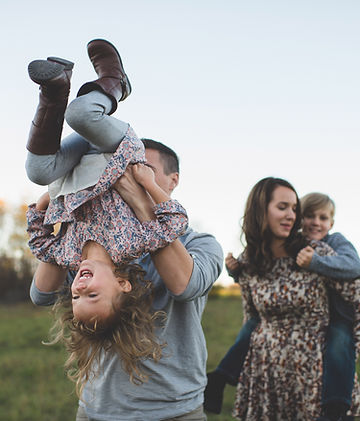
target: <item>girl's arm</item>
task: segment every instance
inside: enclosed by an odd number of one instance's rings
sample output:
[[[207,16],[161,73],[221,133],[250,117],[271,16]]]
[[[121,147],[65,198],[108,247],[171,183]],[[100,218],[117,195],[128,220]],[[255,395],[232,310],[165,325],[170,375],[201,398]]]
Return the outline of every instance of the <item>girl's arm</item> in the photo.
[[[28,225],[27,230],[30,238],[28,244],[33,255],[39,260],[46,263],[57,263],[54,257],[56,251],[58,248],[58,241],[53,234],[54,227],[51,225],[44,225],[44,217],[50,200],[47,192],[38,199],[37,203],[29,206],[26,216]]]
[[[144,252],[154,252],[168,245],[173,242],[181,235],[185,232],[188,222],[187,214],[184,208],[176,201],[171,199],[169,195],[162,190],[155,181],[153,170],[149,167],[143,164],[135,164],[128,168],[124,175],[115,183],[114,187],[133,210],[135,214],[142,224],[142,234],[144,246]],[[173,247],[181,248],[181,244]]]
[[[145,189],[150,196],[156,205],[157,204],[170,200],[171,200],[170,196],[156,183],[154,173],[152,169],[144,164],[135,164],[132,168],[132,173],[135,180],[138,183]]]
[[[194,263],[192,258],[180,241],[175,239],[184,232],[187,225],[187,218],[185,210],[176,201],[170,200],[169,196],[163,191],[155,191],[145,181],[144,184],[152,191],[147,193],[145,190],[135,179],[133,170],[135,166],[130,166],[121,178],[115,183],[114,187],[122,197],[133,210],[136,216],[142,223],[145,230],[149,235],[147,243],[149,247],[149,240],[153,239],[153,249],[146,250],[152,252],[152,259],[160,275],[164,281],[167,287],[173,294],[178,295],[182,294],[185,290],[190,280],[193,270]],[[167,206],[179,206],[177,214],[175,212],[166,214],[166,210]],[[159,211],[156,216],[154,210],[154,201],[159,202]],[[175,235],[171,234],[175,227]],[[167,201],[161,204],[163,199]]]

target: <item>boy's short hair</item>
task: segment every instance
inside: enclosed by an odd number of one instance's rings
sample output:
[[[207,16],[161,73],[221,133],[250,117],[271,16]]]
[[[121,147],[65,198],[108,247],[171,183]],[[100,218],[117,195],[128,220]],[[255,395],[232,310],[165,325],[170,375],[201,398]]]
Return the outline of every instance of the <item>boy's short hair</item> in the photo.
[[[333,200],[327,195],[322,193],[315,192],[307,194],[301,198],[300,203],[301,201],[301,207],[303,215],[306,215],[317,210],[322,208],[329,207],[330,211],[331,217],[334,218],[335,212],[335,204]]]
[[[163,162],[165,175],[168,175],[175,172],[179,173],[179,159],[176,153],[172,149],[165,145],[160,142],[156,141],[152,139],[144,138],[139,139],[142,141],[146,149],[153,149],[159,152]]]

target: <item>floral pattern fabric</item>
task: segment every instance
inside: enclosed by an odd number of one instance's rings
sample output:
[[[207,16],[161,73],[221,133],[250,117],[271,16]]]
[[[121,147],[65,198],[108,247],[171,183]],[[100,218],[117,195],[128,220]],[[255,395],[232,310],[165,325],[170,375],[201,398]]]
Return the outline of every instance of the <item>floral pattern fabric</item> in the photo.
[[[113,155],[96,185],[78,192],[59,197],[51,201],[46,211],[35,210],[35,204],[30,205],[27,213],[28,231],[30,237],[29,246],[33,254],[41,261],[49,263],[55,263],[61,266],[76,270],[81,262],[82,249],[87,241],[95,241],[104,247],[112,259],[114,263],[121,263],[133,260],[148,252],[152,252],[172,242],[186,231],[188,221],[185,209],[175,200],[171,200],[155,205],[154,210],[157,219],[140,223],[131,209],[112,186],[125,171],[128,165],[137,162],[145,162],[144,146],[130,127],[128,132]],[[55,235],[53,226],[61,222],[61,230]]]
[[[262,420],[267,421],[314,421],[320,414],[322,379],[322,354],[329,317],[328,300],[326,285],[334,281],[296,267],[293,257],[277,258],[273,269],[264,276],[244,276],[240,281],[243,296],[245,320],[254,315],[260,315],[260,322],[252,335],[249,349],[238,384],[233,415],[238,419],[252,421]],[[355,382],[352,414],[359,415],[359,384]],[[322,242],[315,247],[318,254],[332,254],[332,249]]]

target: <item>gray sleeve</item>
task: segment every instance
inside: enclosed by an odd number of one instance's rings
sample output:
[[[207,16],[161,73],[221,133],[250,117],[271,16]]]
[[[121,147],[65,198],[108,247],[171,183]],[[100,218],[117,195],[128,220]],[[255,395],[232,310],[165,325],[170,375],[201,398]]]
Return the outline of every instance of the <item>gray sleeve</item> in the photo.
[[[32,302],[36,305],[41,306],[50,306],[54,304],[58,297],[58,291],[46,292],[40,291],[35,284],[35,278],[33,278],[30,288],[30,298]],[[71,286],[72,282],[75,277],[76,273],[75,271],[69,270],[65,281],[63,286]]]
[[[334,256],[320,256],[315,252],[309,267],[310,270],[324,276],[340,280],[347,281],[355,279],[360,277],[360,259],[356,250],[352,244],[340,233],[335,233],[327,237],[326,240],[327,244],[338,254]]]
[[[35,280],[33,278],[30,288],[30,296],[31,300],[35,305],[42,306],[49,306],[54,304],[56,300],[57,296],[57,292],[43,292],[38,289],[35,284]]]
[[[193,271],[188,285],[183,293],[179,295],[170,294],[178,301],[190,301],[206,294],[210,289],[221,273],[223,265],[223,252],[221,246],[212,235],[206,234],[201,234],[190,240],[185,246],[190,255],[192,256],[194,263]]]

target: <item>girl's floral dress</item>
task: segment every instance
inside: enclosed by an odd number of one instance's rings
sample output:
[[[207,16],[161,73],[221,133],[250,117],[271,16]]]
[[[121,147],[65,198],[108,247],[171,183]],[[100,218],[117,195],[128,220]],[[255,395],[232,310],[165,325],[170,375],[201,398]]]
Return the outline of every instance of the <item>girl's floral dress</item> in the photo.
[[[102,175],[96,185],[86,189],[59,197],[51,201],[47,210],[43,211],[36,210],[35,204],[30,205],[27,213],[28,231],[30,237],[29,246],[33,254],[42,262],[55,263],[61,266],[76,270],[81,262],[82,249],[87,241],[95,241],[104,247],[112,259],[114,263],[122,263],[130,261],[145,253],[154,251],[172,242],[186,231],[188,221],[185,209],[176,200],[171,200],[155,205],[154,210],[157,219],[141,223],[136,217],[134,213],[112,186],[125,171],[128,165],[137,162],[145,162],[144,146],[130,127],[125,137],[108,163]],[[61,223],[61,230],[54,235],[54,227],[56,223]]]

